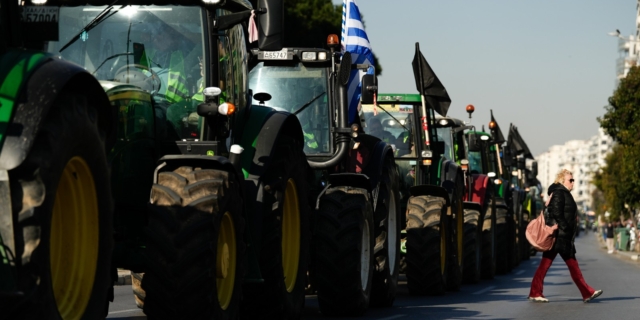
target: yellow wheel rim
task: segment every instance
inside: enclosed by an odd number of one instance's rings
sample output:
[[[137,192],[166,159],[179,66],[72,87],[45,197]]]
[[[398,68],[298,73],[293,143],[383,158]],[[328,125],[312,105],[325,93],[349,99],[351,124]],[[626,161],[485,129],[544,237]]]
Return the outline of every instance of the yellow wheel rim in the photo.
[[[95,277],[99,247],[99,218],[98,201],[93,177],[90,168],[82,157],[75,156],[67,163],[62,173],[55,197],[51,220],[50,249],[50,269],[53,292],[60,316],[64,319],[80,319],[83,315],[90,299]]]
[[[464,244],[463,242],[464,230],[464,215],[462,203],[461,199],[459,199],[457,207],[457,212],[456,216],[457,220],[457,240],[458,262],[459,266],[462,265]]]
[[[287,182],[284,197],[282,225],[282,261],[285,286],[288,293],[292,292],[295,286],[298,272],[300,248],[300,210],[296,185],[293,179],[289,179]]]
[[[447,247],[446,243],[447,239],[446,233],[445,222],[446,217],[441,216],[440,229],[440,234],[441,238],[440,241],[441,257],[440,255],[441,263],[441,272],[444,276],[445,271],[447,255],[446,249]]]
[[[234,224],[229,212],[226,212],[222,218],[220,229],[218,235],[217,245],[216,272],[217,276],[216,280],[218,299],[221,309],[226,310],[229,306],[232,299],[235,285],[235,276],[237,256],[236,245],[236,238]]]

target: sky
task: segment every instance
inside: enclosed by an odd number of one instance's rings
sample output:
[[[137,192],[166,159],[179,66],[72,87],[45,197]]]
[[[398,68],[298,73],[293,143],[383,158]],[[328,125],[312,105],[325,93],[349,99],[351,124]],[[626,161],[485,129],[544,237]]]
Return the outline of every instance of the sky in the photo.
[[[460,119],[469,120],[465,108],[469,104],[476,106],[471,121],[476,127],[488,126],[491,109],[506,138],[510,122],[514,124],[534,155],[539,155],[554,145],[563,144],[570,140],[586,140],[597,134],[599,125],[596,118],[605,114],[608,98],[613,94],[616,74],[616,60],[619,56],[617,39],[607,34],[618,29],[624,37],[635,33],[637,0],[455,0],[451,1],[431,0],[355,0],[364,19],[367,36],[383,70],[379,79],[379,93],[417,93],[411,64],[418,41],[422,53],[447,90],[452,101],[448,115]],[[331,0],[335,4],[342,4],[342,0]]]

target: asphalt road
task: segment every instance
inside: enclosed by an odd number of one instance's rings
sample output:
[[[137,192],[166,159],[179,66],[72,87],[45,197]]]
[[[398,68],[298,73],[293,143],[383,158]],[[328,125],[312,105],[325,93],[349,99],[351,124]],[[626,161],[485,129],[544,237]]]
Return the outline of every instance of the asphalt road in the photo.
[[[548,273],[544,285],[544,293],[551,303],[534,303],[527,300],[531,280],[542,256],[538,254],[528,261],[524,261],[507,275],[497,276],[492,280],[485,280],[475,285],[464,285],[460,291],[436,297],[417,297],[409,295],[404,280],[400,283],[398,296],[392,308],[372,308],[362,317],[356,319],[377,319],[381,320],[400,319],[558,319],[566,320],[573,319],[640,319],[640,263],[618,254],[609,254],[602,248],[593,232],[576,238],[577,259],[587,283],[596,289],[604,290],[603,295],[587,304],[583,303],[578,290],[571,278],[567,268],[562,259],[558,256]],[[110,306],[109,319],[146,319],[143,312],[135,306],[130,286],[116,286],[116,301]],[[315,296],[307,296],[303,319],[319,319],[324,317],[320,314]]]

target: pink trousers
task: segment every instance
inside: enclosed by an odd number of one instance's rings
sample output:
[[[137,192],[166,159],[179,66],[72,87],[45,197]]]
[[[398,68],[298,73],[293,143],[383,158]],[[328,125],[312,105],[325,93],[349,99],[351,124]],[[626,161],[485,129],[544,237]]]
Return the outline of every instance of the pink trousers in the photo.
[[[547,272],[556,256],[558,253],[554,249],[543,253],[541,261],[532,281],[529,297],[543,297],[543,282]],[[568,258],[561,254],[561,256],[567,265],[574,283],[576,284],[583,298],[584,299],[588,298],[596,291],[588,285],[584,279],[575,257],[568,257]]]

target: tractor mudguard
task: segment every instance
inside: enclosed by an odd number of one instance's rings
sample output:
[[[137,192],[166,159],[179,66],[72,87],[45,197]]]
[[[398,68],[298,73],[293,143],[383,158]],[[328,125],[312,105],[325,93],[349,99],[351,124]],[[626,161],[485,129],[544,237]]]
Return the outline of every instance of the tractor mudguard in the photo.
[[[394,158],[393,150],[390,145],[382,141],[380,141],[374,145],[372,151],[369,155],[369,160],[368,165],[364,168],[363,173],[368,176],[371,184],[370,190],[376,189],[381,177],[384,161],[386,157]]]
[[[444,160],[441,166],[441,171],[440,175],[441,179],[441,185],[447,192],[451,203],[454,199],[454,194],[461,194],[464,190],[464,183],[457,183],[460,181],[464,181],[464,179],[458,180],[463,175],[461,168],[454,162],[450,160]]]
[[[411,196],[431,195],[443,198],[446,200],[446,205],[447,207],[451,206],[451,202],[449,196],[449,194],[446,189],[440,186],[428,185],[419,185],[410,187],[409,192]]]
[[[280,135],[287,135],[299,141],[301,149],[304,142],[302,128],[297,117],[289,113],[276,111],[272,108],[253,105],[248,113],[238,115],[241,116],[247,115],[248,118],[244,124],[240,125],[242,130],[242,136],[240,140],[240,144],[244,149],[241,158],[241,164],[244,176],[248,179],[262,176],[269,163],[275,143]]]
[[[30,68],[23,66],[24,70],[10,71],[20,73],[15,80],[5,79],[3,86],[9,81],[20,81],[20,78],[24,79],[17,93],[13,108],[13,114],[4,133],[4,142],[0,150],[0,170],[10,170],[20,165],[25,159],[29,153],[40,128],[41,123],[47,116],[52,105],[62,91],[71,88],[78,91],[86,93],[91,100],[90,104],[97,107],[97,119],[99,127],[107,136],[106,151],[110,150],[114,143],[116,130],[115,109],[111,108],[108,98],[98,81],[89,73],[78,65],[50,56],[31,52],[23,55],[19,60],[37,59],[37,61],[25,61],[26,64],[34,64]]]
[[[336,174],[330,174],[328,180],[331,187],[344,186],[365,189],[370,193],[373,189],[370,177],[364,174],[356,173],[338,173]]]
[[[475,203],[484,204],[485,202],[489,180],[488,176],[481,174],[473,174],[472,176],[473,178],[472,193],[470,197],[467,195],[466,201],[475,202]]]

